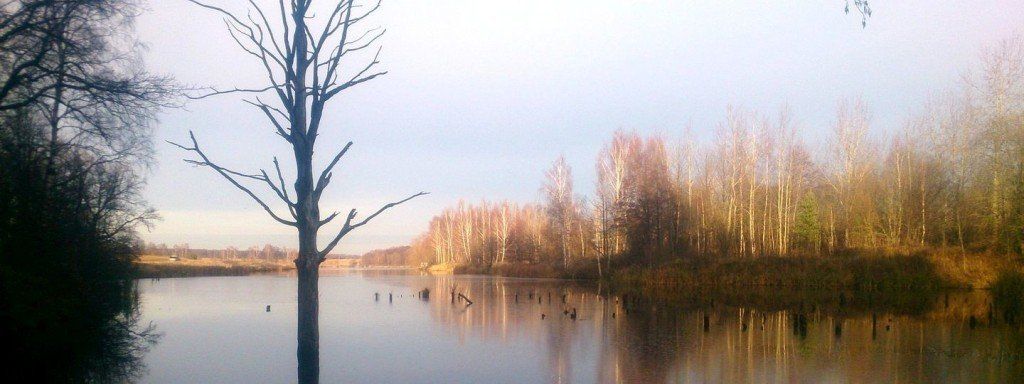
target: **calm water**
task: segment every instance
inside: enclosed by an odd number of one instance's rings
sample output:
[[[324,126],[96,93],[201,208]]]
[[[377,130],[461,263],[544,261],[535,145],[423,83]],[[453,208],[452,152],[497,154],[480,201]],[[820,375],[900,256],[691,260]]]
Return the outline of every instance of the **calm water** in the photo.
[[[432,276],[395,272],[333,272],[321,277],[321,376],[323,382],[386,383],[524,383],[793,382],[1021,382],[1024,378],[1024,331],[991,308],[991,300],[984,292],[946,293],[911,299],[859,298],[838,293],[713,297],[694,294],[656,300],[598,295],[600,288],[561,281],[464,276]],[[202,382],[284,383],[295,381],[295,277],[269,276],[185,278],[141,282],[142,324],[152,323],[163,336],[144,358],[148,373],[140,381],[156,383]],[[450,299],[452,288],[473,300],[473,306]],[[430,301],[420,300],[415,293],[425,287],[431,290]],[[576,320],[563,312],[576,308]]]

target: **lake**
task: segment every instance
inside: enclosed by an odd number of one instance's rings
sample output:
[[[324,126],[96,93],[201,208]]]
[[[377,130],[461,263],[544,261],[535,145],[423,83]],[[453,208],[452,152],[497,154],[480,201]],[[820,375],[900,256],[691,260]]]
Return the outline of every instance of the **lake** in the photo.
[[[434,276],[405,271],[352,271],[325,272],[320,281],[321,382],[384,383],[549,383],[804,382],[1021,382],[1024,378],[1024,332],[1019,324],[993,307],[988,292],[943,292],[909,298],[862,297],[841,292],[732,294],[679,293],[656,298],[610,295],[600,286],[565,281],[474,276]],[[283,274],[236,277],[179,278],[141,281],[141,324],[152,324],[161,336],[144,357],[146,372],[141,383],[283,383],[295,381],[296,277]],[[451,296],[452,289],[472,300],[472,305]],[[426,287],[431,291],[427,300],[417,293]]]

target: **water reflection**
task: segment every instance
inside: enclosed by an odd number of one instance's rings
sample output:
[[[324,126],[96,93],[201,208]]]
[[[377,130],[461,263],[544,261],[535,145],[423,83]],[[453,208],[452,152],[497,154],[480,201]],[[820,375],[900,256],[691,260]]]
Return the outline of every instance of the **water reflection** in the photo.
[[[804,381],[869,382],[1018,382],[1024,378],[1024,331],[994,306],[987,292],[948,292],[890,295],[869,295],[846,292],[755,292],[749,293],[663,292],[650,299],[638,293],[611,296],[599,287],[557,281],[445,276],[426,280],[435,297],[430,303],[430,319],[444,325],[451,337],[508,340],[521,337],[534,338],[544,346],[549,382],[781,382]],[[425,288],[415,284],[423,280],[396,279],[385,274],[376,278],[407,291]],[[462,293],[473,301],[472,306],[450,298],[451,292]],[[447,296],[437,298],[436,292],[446,292]],[[579,372],[591,368],[593,373]]]
[[[608,288],[566,281],[465,276],[433,276],[390,271],[360,271],[325,274],[321,279],[321,378],[323,382],[402,383],[552,382],[559,383],[786,382],[1020,382],[1024,377],[1024,331],[1019,324],[1010,324],[986,292],[947,292],[890,296],[857,295],[847,292],[695,292],[610,294]],[[295,370],[295,276],[279,276],[173,279],[143,283],[143,316],[166,335],[145,358],[150,372],[143,382],[292,382]],[[429,290],[429,299],[422,299],[424,289]]]
[[[94,306],[87,307],[76,313],[69,313],[67,307],[56,305],[62,301],[39,302],[33,310],[35,315],[14,318],[5,330],[17,330],[3,336],[4,340],[12,354],[4,359],[13,368],[6,370],[5,377],[15,382],[117,383],[135,381],[146,372],[143,359],[150,347],[155,344],[159,336],[152,325],[140,323],[139,301],[138,290],[133,282],[121,287],[121,296]]]
[[[141,324],[136,301],[129,307],[109,319],[98,329],[94,340],[87,340],[86,348],[82,350],[78,366],[71,365],[68,374],[69,382],[103,383],[134,382],[145,373],[144,357],[151,347],[158,342],[160,335],[152,324]]]

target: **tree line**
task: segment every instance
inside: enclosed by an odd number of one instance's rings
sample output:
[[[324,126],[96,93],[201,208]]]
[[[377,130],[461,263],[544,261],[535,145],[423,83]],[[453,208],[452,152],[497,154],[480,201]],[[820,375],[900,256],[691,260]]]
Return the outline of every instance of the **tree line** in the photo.
[[[409,246],[398,246],[389,248],[372,250],[360,256],[360,264],[370,266],[403,266],[410,265],[411,261],[408,257]]]
[[[174,257],[192,259],[208,258],[231,259],[247,259],[280,260],[293,260],[297,255],[297,250],[289,247],[280,247],[265,243],[263,246],[253,245],[243,249],[233,246],[228,246],[222,249],[213,249],[193,248],[187,243],[174,244],[170,246],[164,243],[145,243],[141,248],[141,254],[146,255]]]
[[[870,108],[861,100],[840,101],[829,127],[806,127],[798,123],[786,107],[771,115],[730,106],[708,142],[697,141],[688,129],[679,142],[620,130],[601,150],[596,160],[597,181],[591,196],[582,195],[574,186],[571,166],[560,157],[545,174],[542,203],[521,205],[507,201],[470,204],[462,201],[433,218],[426,233],[414,240],[406,257],[409,264],[427,263],[446,264],[546,263],[564,267],[583,262],[606,269],[615,264],[651,265],[694,255],[714,257],[823,256],[854,250],[893,252],[942,248],[964,255],[978,252],[1020,256],[1024,245],[1024,43],[1018,37],[982,51],[979,70],[965,76],[955,88],[931,98],[918,114],[887,135],[872,129]],[[827,137],[810,148],[804,141],[804,132],[827,132]]]
[[[132,328],[135,304],[131,262],[137,253],[135,228],[156,217],[140,196],[151,153],[151,127],[156,111],[173,100],[174,89],[169,79],[146,72],[140,64],[130,28],[139,7],[133,0],[17,0],[0,3],[0,325],[0,334],[20,353],[7,361],[17,367],[9,371],[31,374],[34,381],[107,381],[129,378],[138,372],[139,347],[136,342],[146,331]]]

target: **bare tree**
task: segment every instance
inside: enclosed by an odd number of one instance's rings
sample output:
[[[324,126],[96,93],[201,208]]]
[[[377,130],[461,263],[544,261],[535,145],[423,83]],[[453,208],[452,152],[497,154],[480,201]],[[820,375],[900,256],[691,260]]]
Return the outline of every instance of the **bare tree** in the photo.
[[[457,221],[456,223],[458,238],[460,241],[463,258],[469,262],[473,262],[473,251],[474,215],[474,211],[473,207],[467,205],[464,201],[460,201],[458,207]]]
[[[620,213],[625,195],[627,168],[627,160],[638,147],[638,140],[636,136],[619,130],[614,136],[611,143],[607,144],[598,155],[597,166],[598,179],[597,184],[597,189],[600,211],[598,215],[601,221],[602,245],[605,254],[609,256],[615,256],[623,251],[623,243],[621,229],[619,223],[621,217]]]
[[[576,212],[574,201],[572,174],[571,169],[564,157],[560,156],[546,173],[546,179],[543,190],[547,199],[549,215],[552,221],[551,229],[555,231],[554,235],[558,238],[561,249],[563,266],[568,266],[570,260],[569,247],[569,237],[575,220]]]
[[[366,6],[355,5],[353,0],[344,0],[314,10],[314,0],[278,1],[278,9],[270,13],[250,0],[248,13],[242,14],[194,0],[189,1],[222,17],[231,36],[242,50],[257,61],[265,71],[267,83],[261,86],[223,90],[213,88],[195,98],[237,93],[252,96],[246,101],[266,117],[276,134],[291,146],[295,164],[295,178],[292,191],[287,187],[277,158],[273,159],[275,177],[262,169],[256,173],[239,172],[219,165],[208,156],[191,131],[188,145],[174,144],[198,157],[187,162],[212,169],[251,198],[276,221],[298,229],[299,251],[295,262],[298,273],[298,316],[297,333],[298,382],[314,383],[319,381],[318,267],[345,236],[390,208],[427,193],[421,192],[385,205],[359,220],[355,208],[342,216],[338,211],[321,217],[320,200],[333,175],[332,171],[353,144],[348,142],[320,172],[314,173],[313,154],[327,106],[343,91],[388,73],[378,69],[379,46],[366,63],[350,67],[349,62],[363,51],[374,47],[385,31],[380,28],[362,28],[362,23],[380,7],[380,2]],[[256,183],[269,189],[287,208],[287,214],[281,215],[245,183]],[[329,242],[321,248],[317,244],[318,231],[341,215],[343,223]],[[269,95],[275,102],[264,102],[261,96]]]
[[[145,164],[151,152],[150,125],[159,106],[170,106],[176,91],[168,78],[149,74],[141,64],[134,38],[129,31],[138,9],[136,0],[14,0],[0,3],[0,112],[30,111],[47,125],[48,169],[46,178],[54,177],[54,164],[60,154],[72,151],[88,151],[91,155],[94,166],[113,164]]]
[[[775,240],[775,253],[782,255],[788,252],[790,244],[790,230],[792,226],[794,209],[796,203],[794,189],[799,186],[800,181],[795,170],[797,164],[795,160],[799,145],[795,127],[792,123],[788,109],[784,109],[779,116],[778,122],[773,129],[775,136],[774,166],[775,174],[775,206],[776,223]]]
[[[842,231],[843,246],[853,246],[851,230],[856,229],[867,230],[867,224],[863,218],[865,212],[857,209],[859,201],[869,197],[864,192],[866,179],[874,169],[872,148],[869,136],[869,115],[863,102],[857,100],[852,103],[844,102],[839,105],[837,119],[833,125],[834,136],[830,144],[832,169],[828,181],[834,194],[840,229],[830,228],[830,232]]]
[[[988,187],[984,199],[988,201],[986,218],[991,245],[995,248],[1019,253],[1024,251],[1024,100],[1024,37],[1015,36],[995,46],[988,47],[982,51],[980,73],[967,78],[967,87],[973,98],[970,102],[978,132],[975,145],[984,164],[979,173],[988,179],[984,182]]]
[[[503,201],[497,208],[497,224],[495,227],[494,234],[498,248],[497,263],[504,263],[506,259],[509,242],[509,238],[511,233],[512,223],[515,219],[514,215],[518,208],[510,205],[509,201]]]

